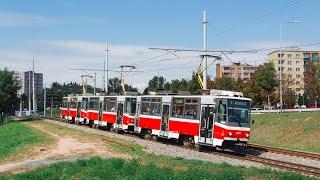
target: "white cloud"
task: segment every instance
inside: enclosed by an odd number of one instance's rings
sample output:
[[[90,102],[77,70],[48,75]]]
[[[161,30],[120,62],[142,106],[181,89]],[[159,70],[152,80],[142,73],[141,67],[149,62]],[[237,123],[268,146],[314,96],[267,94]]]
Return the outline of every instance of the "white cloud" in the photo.
[[[0,12],[0,27],[13,27],[30,26],[44,24],[57,24],[61,23],[61,21],[54,19],[48,18],[43,16],[27,14],[20,13],[14,12]]]
[[[0,27],[29,27],[37,25],[56,25],[61,24],[59,25],[66,24],[105,24],[109,22],[107,19],[98,18],[92,17],[85,17],[87,16],[79,17],[64,17],[63,19],[55,18],[44,16],[33,14],[14,12],[0,11]]]

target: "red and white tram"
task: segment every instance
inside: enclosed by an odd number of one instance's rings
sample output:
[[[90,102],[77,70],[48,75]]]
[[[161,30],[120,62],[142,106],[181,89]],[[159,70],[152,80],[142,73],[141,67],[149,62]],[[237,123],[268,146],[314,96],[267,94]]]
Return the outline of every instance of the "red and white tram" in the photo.
[[[89,121],[90,126],[94,125],[99,126],[110,128],[114,128],[120,130],[129,130],[133,131],[134,127],[135,114],[136,110],[136,102],[137,96],[90,96],[89,99],[89,105],[87,117]]]
[[[75,96],[73,96],[63,97],[61,110],[60,111],[60,115],[62,119],[65,119],[72,122],[73,123],[82,123],[86,124],[87,109],[88,103],[88,98],[87,96],[77,95]]]
[[[137,118],[135,124],[135,131],[138,133],[149,134],[164,138],[173,139],[177,139],[180,143],[189,142],[207,146],[227,148],[236,146],[246,146],[250,133],[250,113],[251,99],[240,97],[235,97],[236,93],[230,92],[229,95],[213,95],[191,96],[172,95],[158,96],[139,96],[138,99]]]
[[[84,124],[106,127],[108,129],[113,128],[119,130],[133,131],[141,135],[155,136],[160,138],[175,139],[182,143],[186,142],[199,145],[200,147],[207,146],[224,148],[245,147],[249,139],[250,133],[250,119],[251,99],[242,97],[242,93],[227,91],[212,90],[209,95],[156,95],[134,96],[123,95],[111,96],[72,96],[63,98],[63,103],[60,114],[62,118],[66,119],[74,123],[78,121]]]
[[[75,122],[75,121],[77,117],[77,97],[75,96],[67,96],[69,97],[64,97],[62,101],[62,107],[60,113],[60,115],[62,119],[66,119],[68,121]]]

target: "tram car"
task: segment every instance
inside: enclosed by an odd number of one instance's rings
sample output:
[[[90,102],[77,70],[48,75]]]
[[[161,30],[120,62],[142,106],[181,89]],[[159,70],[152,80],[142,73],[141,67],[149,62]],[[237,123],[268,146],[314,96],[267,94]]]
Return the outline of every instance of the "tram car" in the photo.
[[[67,97],[63,97],[62,102],[62,106],[60,109],[60,116],[61,118],[66,120],[69,122],[74,123],[78,123],[87,124],[86,120],[88,103],[88,96],[80,95],[70,95]]]
[[[70,96],[66,97],[63,97],[62,102],[62,106],[60,110],[60,115],[62,119],[64,119],[69,122],[75,122],[75,121],[77,117],[77,97],[75,96]]]
[[[96,126],[105,127],[108,129],[113,128],[119,130],[123,130],[134,131],[134,123],[136,111],[136,106],[137,96],[128,96],[124,95],[122,96],[89,96],[89,105],[88,110],[87,117],[89,121],[89,126]]]
[[[193,96],[167,95],[139,96],[137,103],[137,112],[138,112],[135,124],[135,131],[142,134],[177,140],[181,143],[186,144],[184,143],[198,144],[200,148],[207,146],[225,148],[229,149],[246,147],[250,134],[250,114],[251,100],[243,97],[242,93],[227,91],[216,91],[211,91],[210,95]]]

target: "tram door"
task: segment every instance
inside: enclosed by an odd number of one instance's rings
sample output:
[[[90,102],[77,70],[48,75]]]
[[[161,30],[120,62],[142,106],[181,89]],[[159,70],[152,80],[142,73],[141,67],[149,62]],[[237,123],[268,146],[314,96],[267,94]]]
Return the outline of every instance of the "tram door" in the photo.
[[[168,127],[169,117],[170,105],[168,104],[164,104],[163,103],[162,108],[161,123],[160,136],[168,137]]]
[[[199,143],[206,144],[213,144],[213,134],[214,128],[213,130],[214,124],[214,115],[215,111],[213,105],[203,105],[201,108],[201,116],[199,130]]]
[[[117,111],[116,128],[122,128],[123,121],[123,117],[124,111],[123,113],[124,107],[124,106],[123,102],[119,102],[118,104]]]
[[[77,104],[77,118],[80,118],[81,108],[81,101],[78,101]]]
[[[99,115],[98,119],[100,123],[101,126],[102,115],[103,109],[103,105],[101,101],[99,104]]]
[[[136,111],[135,118],[134,128],[135,132],[138,132],[139,125],[139,121],[140,107],[140,103],[137,103]]]

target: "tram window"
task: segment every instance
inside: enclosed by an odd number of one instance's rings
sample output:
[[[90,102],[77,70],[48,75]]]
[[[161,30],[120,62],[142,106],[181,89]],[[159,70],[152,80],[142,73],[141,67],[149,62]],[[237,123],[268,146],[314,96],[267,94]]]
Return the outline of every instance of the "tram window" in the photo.
[[[218,116],[217,118],[218,122],[225,121],[226,121],[227,113],[226,108],[226,104],[221,101],[219,103],[218,112]]]
[[[99,98],[92,98],[91,100],[90,98],[89,107],[92,111],[93,110],[99,110]]]
[[[144,98],[140,101],[142,101],[141,106],[141,114],[146,115],[151,115],[160,116],[161,108],[161,99],[159,98]],[[132,108],[133,111],[136,109]]]
[[[126,107],[125,112],[131,115],[135,115],[136,107],[136,98],[126,98]]]
[[[116,98],[105,98],[104,102],[105,100],[104,110],[108,112],[116,112]]]
[[[174,98],[173,100],[172,115],[173,117],[189,119],[197,119],[198,117],[199,106],[198,101],[199,103],[198,99],[192,98]]]
[[[185,107],[185,117],[189,119],[196,119],[197,117],[197,105],[186,104]]]
[[[88,108],[88,98],[83,98],[82,101],[82,109],[83,109],[87,110]]]
[[[77,105],[77,99],[73,99],[75,98],[71,99],[70,106],[71,109],[76,109]]]
[[[68,99],[63,99],[62,106],[63,108],[67,108],[68,106]]]
[[[131,101],[131,115],[135,115],[136,111],[136,105],[137,101],[136,98],[132,98]]]

